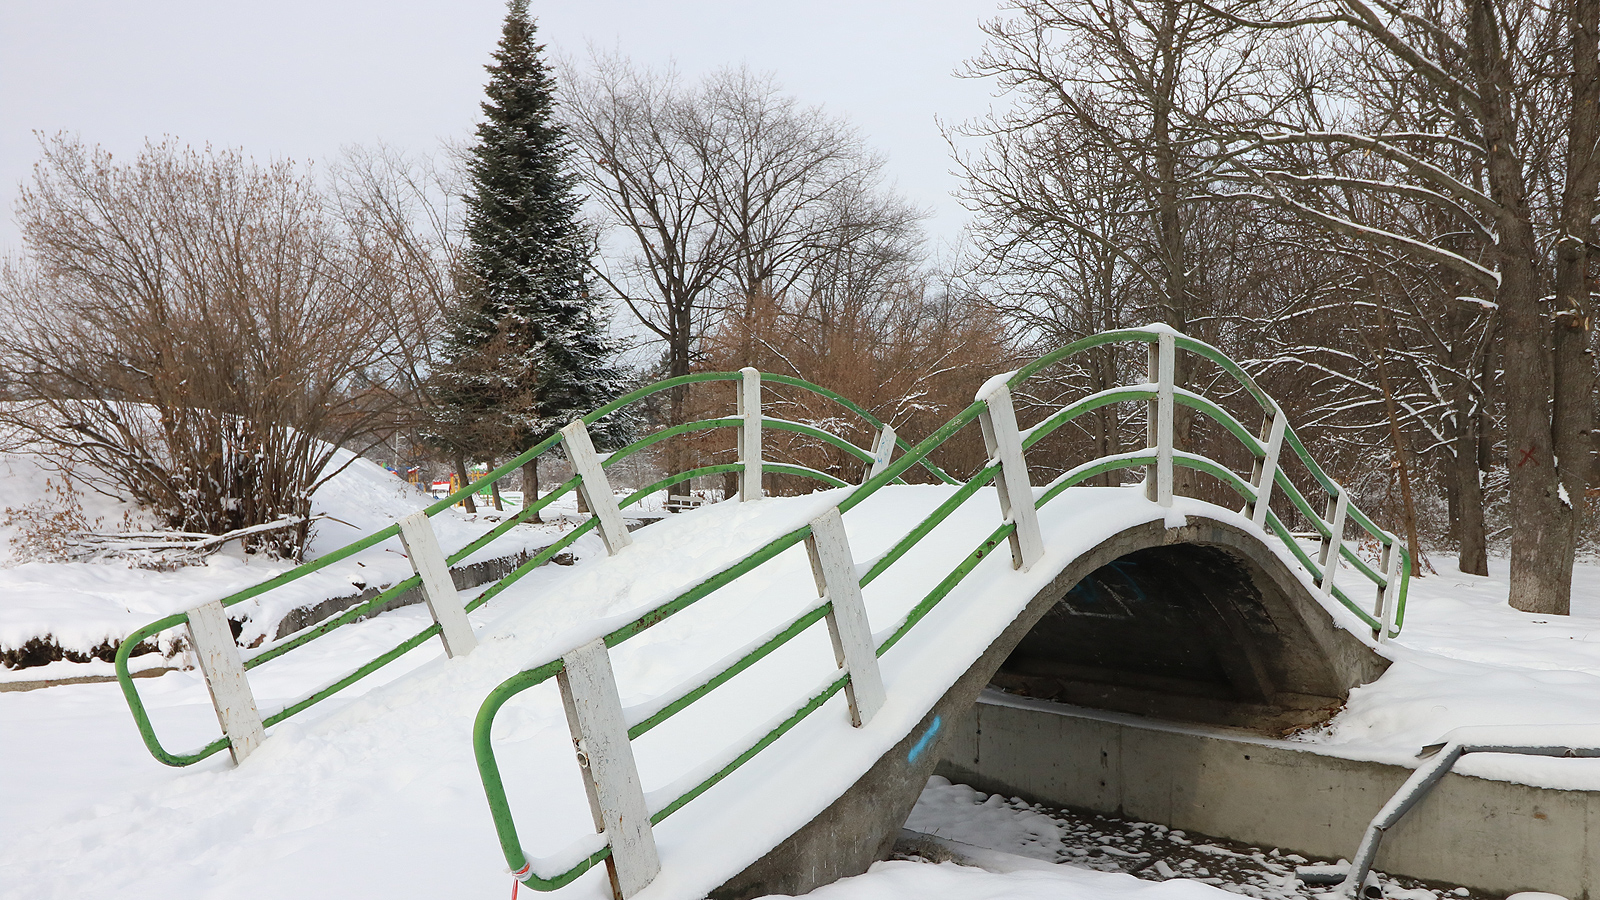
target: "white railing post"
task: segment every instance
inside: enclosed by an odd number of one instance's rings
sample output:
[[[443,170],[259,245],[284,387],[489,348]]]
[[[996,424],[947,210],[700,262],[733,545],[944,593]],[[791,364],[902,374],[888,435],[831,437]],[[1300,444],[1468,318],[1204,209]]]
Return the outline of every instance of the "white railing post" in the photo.
[[[740,369],[742,378],[738,388],[736,412],[742,420],[738,433],[738,461],[743,465],[739,492],[741,502],[759,499],[762,495],[762,410],[760,372],[751,366]]]
[[[979,418],[989,458],[1000,461],[1001,470],[995,481],[1003,518],[1016,525],[1009,538],[1014,568],[1026,570],[1043,555],[1043,543],[1010,391],[1003,378],[996,377],[983,387],[976,399],[986,402]]]
[[[850,675],[846,688],[852,724],[859,727],[869,721],[882,706],[886,698],[856,568],[840,513],[835,506],[812,521],[806,545],[818,591],[832,605],[827,620],[837,664]]]
[[[1149,349],[1148,372],[1150,381],[1157,385],[1157,399],[1147,406],[1147,434],[1150,449],[1156,450],[1156,462],[1153,473],[1146,472],[1146,497],[1164,506],[1171,507],[1173,493],[1174,374],[1176,353],[1174,333],[1163,330]]]
[[[889,466],[896,446],[896,435],[892,425],[884,424],[877,434],[872,448],[873,460],[865,480],[869,480],[878,476]]]
[[[1249,506],[1249,516],[1255,525],[1265,530],[1267,526],[1267,515],[1270,508],[1271,493],[1274,486],[1279,457],[1286,427],[1286,417],[1281,409],[1274,409],[1267,431],[1267,443],[1264,456],[1255,461],[1252,483],[1256,490],[1256,498]]]
[[[264,741],[264,728],[247,679],[243,662],[220,600],[215,600],[187,611],[189,637],[214,705],[219,723],[228,741],[231,756],[236,766]]]
[[[1343,533],[1348,501],[1348,491],[1341,485],[1335,484],[1336,493],[1330,494],[1328,502],[1331,507],[1330,535],[1322,539],[1322,543],[1319,562],[1323,570],[1319,586],[1325,597],[1332,597],[1335,580],[1338,571],[1343,542]]]
[[[597,519],[600,533],[609,555],[614,555],[632,542],[624,523],[604,469],[591,441],[586,425],[579,418],[560,430],[568,458],[574,470],[581,478],[578,488],[586,505]]]
[[[398,520],[400,538],[414,571],[419,577],[425,601],[434,620],[440,627],[440,635],[447,656],[452,658],[467,655],[476,647],[476,640],[455,586],[448,564],[425,512],[419,511]]]
[[[661,870],[646,801],[628,735],[615,677],[603,639],[597,639],[564,655],[558,682],[597,832],[605,832],[612,852],[606,862],[616,900],[625,900],[645,888]]]
[[[1380,563],[1380,570],[1385,582],[1377,587],[1374,614],[1380,625],[1375,636],[1379,642],[1387,641],[1394,618],[1394,610],[1398,598],[1394,595],[1400,568],[1399,562],[1398,539],[1390,535],[1388,542],[1383,544]]]

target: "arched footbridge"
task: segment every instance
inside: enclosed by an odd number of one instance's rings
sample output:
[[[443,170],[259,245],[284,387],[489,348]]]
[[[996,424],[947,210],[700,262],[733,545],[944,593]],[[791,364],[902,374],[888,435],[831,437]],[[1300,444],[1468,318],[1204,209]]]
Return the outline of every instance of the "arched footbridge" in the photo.
[[[1236,364],[1214,348],[1159,325],[1097,334],[985,383],[970,406],[914,446],[851,401],[797,379],[745,370],[670,378],[599,409],[488,476],[497,479],[560,444],[575,474],[553,492],[447,555],[427,520],[483,484],[248,591],[152,623],[126,640],[117,663],[124,692],[149,750],[167,765],[187,765],[226,750],[242,761],[284,722],[438,636],[450,660],[404,678],[431,678],[440,703],[471,704],[475,724],[461,730],[486,802],[477,822],[524,890],[631,898],[739,898],[804,892],[882,859],[939,758],[944,739],[985,687],[1110,710],[1276,732],[1325,720],[1351,690],[1383,672],[1382,643],[1400,630],[1410,562],[1395,536],[1379,528],[1311,457],[1276,403]],[[238,649],[228,632],[227,608],[398,537],[418,574],[336,617],[258,648]],[[399,645],[277,709],[257,709],[250,674],[420,586],[434,623]],[[133,645],[174,629],[187,629],[216,703],[222,736],[189,753],[164,746],[126,664]],[[608,550],[571,604],[596,614],[552,631],[531,619],[475,628],[477,610],[520,602],[530,571],[592,532]],[[738,413],[661,430],[605,457],[594,451],[587,428],[630,403],[691,382],[732,381]],[[1148,380],[1086,395],[1019,428],[1012,397],[1049,368],[1111,343],[1148,348]],[[593,510],[571,531],[486,590],[458,594],[448,570],[572,490]],[[1048,480],[1029,467],[1028,452],[1058,429],[1107,404],[1133,404],[1147,416],[1147,447],[1086,461]],[[610,489],[606,468],[654,443],[713,428],[737,432],[738,461],[698,467],[621,497]],[[877,432],[875,446],[863,449],[817,426],[763,415],[763,386],[818,393]],[[741,497],[628,532],[630,506],[690,478],[732,474]],[[790,430],[859,458],[865,481],[761,459],[763,430]],[[1173,446],[1179,408],[1219,426],[1248,472]],[[1248,425],[1215,400],[1173,384],[1179,353],[1205,359],[1230,402],[1261,417]],[[981,431],[989,461],[964,480],[933,464],[934,451],[967,428]],[[762,472],[807,476],[830,488],[801,497],[762,497]],[[1183,483],[1238,497],[1229,507],[1181,494]]]

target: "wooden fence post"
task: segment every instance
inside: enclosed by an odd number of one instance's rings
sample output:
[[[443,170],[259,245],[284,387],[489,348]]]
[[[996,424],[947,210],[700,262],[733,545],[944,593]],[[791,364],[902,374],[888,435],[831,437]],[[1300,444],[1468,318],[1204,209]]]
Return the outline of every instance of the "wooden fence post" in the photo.
[[[888,424],[884,424],[877,434],[872,449],[873,459],[865,480],[869,480],[876,477],[884,471],[889,465],[896,447],[896,434],[892,426]]]
[[[806,545],[819,595],[826,597],[832,606],[827,619],[837,664],[850,674],[846,689],[853,726],[862,726],[882,707],[886,697],[854,561],[840,512],[835,506],[811,522],[811,536],[807,538]]]
[[[1330,494],[1328,502],[1331,507],[1330,535],[1322,540],[1319,562],[1323,569],[1319,586],[1325,596],[1332,597],[1343,543],[1343,533],[1348,503],[1348,491],[1341,485],[1335,484],[1336,493]]]
[[[751,366],[740,370],[742,378],[738,388],[737,401],[737,415],[743,420],[738,432],[738,460],[743,465],[739,493],[741,502],[754,500],[762,498],[762,409],[760,372]]]
[[[1286,428],[1286,417],[1281,409],[1275,409],[1267,429],[1268,434],[1265,455],[1254,462],[1251,484],[1256,488],[1256,499],[1248,505],[1247,513],[1253,522],[1264,531],[1267,527],[1267,515],[1270,508],[1270,497],[1274,486],[1280,452]]]
[[[398,521],[401,540],[414,571],[419,577],[425,601],[435,621],[440,627],[440,635],[448,657],[465,656],[475,648],[476,641],[448,566],[426,513],[418,511]]]
[[[188,630],[198,663],[211,696],[219,723],[228,741],[231,756],[236,766],[264,741],[264,727],[246,676],[246,671],[221,601],[215,600],[187,611]]]
[[[1147,405],[1147,435],[1150,448],[1156,451],[1156,461],[1153,474],[1147,470],[1145,496],[1165,507],[1172,506],[1173,485],[1174,373],[1176,351],[1174,333],[1162,330],[1149,348],[1148,375],[1151,382],[1157,384],[1157,399]]]
[[[578,488],[586,505],[598,521],[600,533],[609,555],[614,555],[632,542],[622,518],[618,505],[600,460],[594,448],[585,423],[579,418],[561,429],[563,443],[575,473],[582,477]]]
[[[615,900],[625,900],[645,888],[661,870],[646,801],[628,735],[615,677],[603,639],[597,639],[564,655],[558,682],[596,830],[606,834],[612,851],[606,861]]]
[[[1010,391],[1003,379],[994,379],[976,399],[985,401],[985,408],[980,415],[980,423],[990,459],[999,459],[1001,471],[995,481],[998,491],[1002,516],[1015,524],[1010,540],[1014,568],[1026,570],[1043,555],[1043,542]]]

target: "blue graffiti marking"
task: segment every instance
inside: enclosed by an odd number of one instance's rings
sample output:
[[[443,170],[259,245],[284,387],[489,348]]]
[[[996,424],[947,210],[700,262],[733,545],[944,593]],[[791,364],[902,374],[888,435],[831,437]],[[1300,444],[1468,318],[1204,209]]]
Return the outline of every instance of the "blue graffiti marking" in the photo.
[[[911,749],[908,755],[908,763],[915,763],[920,755],[925,752],[932,743],[942,726],[942,717],[936,715],[928,729]]]

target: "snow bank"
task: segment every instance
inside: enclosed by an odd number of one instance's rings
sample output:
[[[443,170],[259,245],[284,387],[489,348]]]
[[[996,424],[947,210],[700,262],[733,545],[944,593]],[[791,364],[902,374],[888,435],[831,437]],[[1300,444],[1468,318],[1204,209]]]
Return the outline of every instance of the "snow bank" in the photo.
[[[1415,766],[1417,751],[1463,726],[1514,726],[1532,736],[1541,726],[1593,726],[1594,738],[1600,743],[1600,566],[1579,564],[1576,569],[1570,617],[1523,613],[1508,606],[1507,560],[1492,558],[1490,577],[1470,576],[1456,571],[1454,558],[1434,556],[1440,574],[1411,580],[1404,632],[1385,651],[1395,660],[1382,679],[1352,691],[1347,707],[1325,730],[1304,737],[1323,749],[1353,757]],[[1600,759],[1544,759],[1474,753],[1455,766],[1457,772],[1557,789],[1600,790]]]
[[[134,629],[156,619],[238,591],[289,570],[294,564],[242,554],[231,544],[202,564],[162,572],[138,568],[123,562],[78,563],[23,561],[17,554],[18,525],[0,527],[0,649],[19,648],[34,639],[46,639],[66,650],[85,654],[117,643]],[[370,461],[341,450],[333,465],[346,466],[314,495],[313,513],[327,516],[315,523],[307,557],[313,559],[433,502],[432,498]],[[288,611],[330,598],[354,595],[370,585],[389,585],[412,574],[397,537],[268,594],[230,608],[232,618],[248,617],[253,627],[243,640],[271,631]],[[0,453],[0,507],[59,508],[65,501],[61,478],[25,456]],[[88,527],[123,530],[128,522],[143,521],[137,507],[86,489],[71,491],[83,508]],[[468,515],[455,507],[432,518],[446,553],[471,541],[492,526],[493,512]],[[560,537],[568,525],[520,526],[467,561],[471,562],[546,546]],[[11,677],[10,670],[0,670],[0,677]]]

